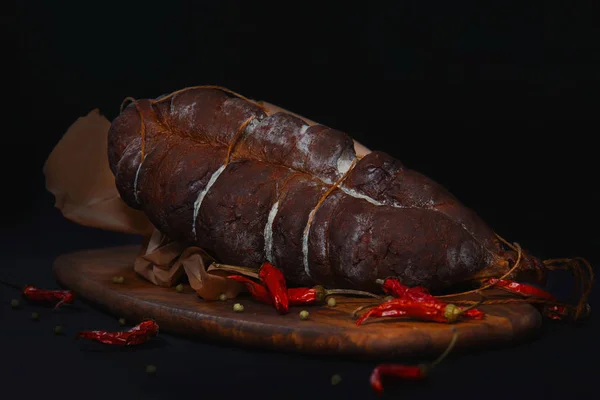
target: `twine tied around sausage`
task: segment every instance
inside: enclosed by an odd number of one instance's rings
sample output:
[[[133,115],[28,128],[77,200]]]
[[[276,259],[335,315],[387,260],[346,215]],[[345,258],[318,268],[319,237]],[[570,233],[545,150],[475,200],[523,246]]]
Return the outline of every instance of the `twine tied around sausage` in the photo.
[[[517,259],[514,265],[504,274],[490,283],[472,290],[433,297],[440,299],[457,297],[475,293],[481,296],[483,291],[496,288],[508,292],[513,297],[487,298],[478,301],[470,300],[452,300],[452,304],[465,306],[494,305],[524,303],[547,306],[545,314],[554,319],[559,319],[568,314],[575,320],[587,317],[591,312],[591,306],[586,302],[593,285],[594,274],[591,266],[587,260],[581,258],[573,259],[553,259],[543,261],[544,267],[550,270],[571,270],[575,278],[577,289],[583,288],[578,303],[574,305],[561,302],[553,298],[541,298],[528,294],[515,292],[499,284],[502,280],[518,270],[521,265],[522,255],[522,249],[518,243],[510,244],[497,235],[502,241],[517,252]],[[377,304],[367,304],[355,309],[351,315],[355,318],[363,310],[374,306]],[[583,273],[588,271],[588,277]]]
[[[594,280],[594,273],[593,269],[588,261],[580,256],[575,258],[569,258],[549,259],[542,261],[545,268],[551,271],[563,270],[571,272],[575,281],[575,291],[580,293],[578,304],[574,306],[549,300],[543,304],[560,306],[574,310],[574,319],[576,320],[589,315],[591,309],[587,301],[592,289]],[[499,240],[515,251],[513,246],[499,235],[495,234]]]
[[[269,111],[265,107],[257,102],[253,101],[238,93],[223,87],[216,85],[203,85],[199,86],[196,86],[184,88],[157,99],[151,100],[151,105],[157,104],[169,99],[170,99],[176,95],[194,89],[217,89],[242,99],[255,105],[265,112]],[[145,145],[146,139],[145,124],[143,116],[136,99],[132,97],[126,97],[122,102],[120,106],[120,114],[131,103],[133,103],[140,117],[140,123],[141,147],[140,154],[141,162],[143,162],[145,155]],[[232,150],[247,125],[256,117],[252,116],[245,121],[240,127],[228,149],[226,162],[228,164]]]
[[[585,259],[580,257],[575,258],[553,259],[544,260],[543,263],[546,268],[551,271],[564,270],[571,271],[575,280],[576,288],[577,291],[581,291],[580,299],[575,309],[575,319],[587,316],[590,311],[590,307],[587,301],[592,289],[594,280],[594,272],[589,262]]]
[[[586,317],[590,314],[591,308],[587,302],[588,298],[593,286],[594,278],[594,272],[589,262],[583,258],[580,257],[576,258],[549,259],[542,262],[545,268],[551,271],[564,270],[570,270],[575,280],[576,291],[580,293],[579,299],[576,305],[569,304],[555,300],[524,296],[522,297],[486,300],[481,304],[485,305],[492,305],[522,303],[536,304],[550,306],[562,307],[569,310],[573,313],[573,319],[576,320]],[[479,288],[465,292],[455,293],[434,297],[439,298],[448,298],[461,296],[493,288],[507,290],[501,286],[497,286],[498,282],[509,276],[519,268],[522,255],[522,249],[518,243],[510,243],[497,234],[499,240],[513,250],[517,252],[517,259],[514,265],[504,274],[493,283],[489,283]],[[468,300],[455,300],[452,302],[461,305],[467,305],[474,304],[474,301]],[[510,292],[514,295],[520,295]]]

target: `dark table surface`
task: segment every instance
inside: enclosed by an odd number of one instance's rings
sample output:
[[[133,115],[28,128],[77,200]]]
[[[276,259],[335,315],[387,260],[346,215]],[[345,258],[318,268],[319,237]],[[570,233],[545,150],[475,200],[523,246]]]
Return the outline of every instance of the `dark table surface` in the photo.
[[[53,395],[91,399],[142,398],[146,399],[181,398],[239,398],[252,395],[268,398],[376,398],[367,381],[375,362],[313,357],[255,350],[175,337],[165,333],[147,347],[125,351],[115,351],[72,340],[76,331],[84,329],[120,330],[117,316],[109,315],[81,302],[79,311],[66,309],[55,313],[46,308],[24,304],[17,310],[11,309],[10,300],[19,296],[15,290],[0,286],[0,341],[3,345],[2,358],[2,392],[10,394],[7,398],[38,399]],[[410,398],[429,399],[458,395],[463,399],[499,398],[588,398],[594,394],[599,369],[598,319],[596,315],[582,323],[574,324],[545,321],[539,336],[510,347],[453,356],[440,365],[428,381],[421,384],[387,384],[388,398]],[[52,195],[41,196],[47,204],[17,226],[2,231],[3,248],[0,277],[15,282],[30,282],[42,287],[57,288],[51,269],[53,260],[60,254],[80,249],[102,247],[140,242],[135,237],[78,226],[66,220],[52,206]],[[149,363],[157,367],[157,376],[148,376],[144,370]],[[64,325],[65,336],[55,336],[52,329],[58,324]],[[332,387],[330,380],[333,373],[342,376],[341,384]],[[40,314],[39,323],[30,319],[32,311]],[[593,308],[599,303],[595,294],[590,299]],[[554,289],[559,291],[563,287],[554,281]]]

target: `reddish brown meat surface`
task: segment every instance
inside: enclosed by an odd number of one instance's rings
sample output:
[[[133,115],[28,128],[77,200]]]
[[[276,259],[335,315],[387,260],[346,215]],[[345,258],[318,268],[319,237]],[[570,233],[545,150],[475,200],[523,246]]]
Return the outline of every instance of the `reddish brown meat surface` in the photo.
[[[183,244],[201,246],[223,263],[256,267],[268,260],[283,270],[290,285],[322,284],[328,286],[378,290],[375,279],[396,276],[408,285],[423,285],[433,289],[461,282],[486,269],[506,268],[511,257],[503,251],[491,229],[474,213],[438,184],[383,152],[373,152],[358,160],[342,184],[328,195],[317,210],[307,230],[309,216],[325,192],[343,176],[355,157],[352,139],[345,133],[319,125],[309,126],[301,119],[285,113],[268,114],[258,105],[216,89],[189,89],[159,100],[142,100],[129,104],[113,122],[109,134],[108,158],[121,196],[130,207],[143,210],[158,229]],[[142,135],[145,141],[144,156],[142,163]]]

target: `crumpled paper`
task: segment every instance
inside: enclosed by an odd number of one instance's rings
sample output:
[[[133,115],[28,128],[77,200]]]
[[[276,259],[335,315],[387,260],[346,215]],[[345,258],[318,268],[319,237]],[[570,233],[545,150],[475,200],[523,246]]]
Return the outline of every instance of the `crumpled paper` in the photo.
[[[191,287],[195,290],[197,294],[205,300],[217,300],[222,293],[228,298],[235,298],[244,287],[238,282],[226,279],[227,272],[218,270],[207,272],[206,266],[211,264],[214,260],[205,251],[198,247],[185,247],[170,239],[157,230],[143,243],[141,251],[134,261],[134,270],[139,274],[156,285],[165,287],[169,287],[180,281],[185,272]]]
[[[136,272],[157,286],[170,287],[180,282],[185,274],[191,286],[199,296],[206,300],[217,300],[221,294],[234,299],[243,288],[241,283],[224,278],[231,273],[209,265],[214,261],[203,249],[196,247],[186,247],[170,239],[155,228],[141,211],[135,210],[126,205],[119,195],[112,172],[109,167],[107,153],[107,139],[110,122],[100,114],[98,109],[94,109],[87,116],[79,118],[68,130],[50,154],[43,169],[46,179],[46,187],[56,198],[55,206],[62,212],[64,217],[76,223],[86,226],[115,231],[142,235],[145,239],[133,263]],[[282,111],[295,115],[312,125],[316,123],[274,105],[264,102],[257,102],[265,107],[270,115]],[[363,156],[371,151],[355,141],[356,155]]]

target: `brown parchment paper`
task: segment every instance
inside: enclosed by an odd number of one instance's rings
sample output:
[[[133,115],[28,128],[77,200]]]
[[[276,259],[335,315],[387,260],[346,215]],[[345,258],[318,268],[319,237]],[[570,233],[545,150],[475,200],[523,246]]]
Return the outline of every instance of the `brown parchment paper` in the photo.
[[[144,214],[127,206],[120,197],[115,184],[115,179],[109,167],[107,152],[107,134],[111,123],[95,109],[86,116],[75,121],[52,151],[45,163],[43,170],[46,180],[46,187],[55,197],[55,205],[62,213],[65,218],[82,225],[113,231],[145,235],[151,234],[153,227]]]
[[[142,248],[134,262],[134,270],[148,280],[159,286],[169,287],[180,281],[183,275],[187,275],[190,285],[200,297],[206,300],[217,300],[222,293],[228,298],[235,298],[244,287],[238,282],[226,279],[227,273],[223,271],[216,271],[207,272],[206,267],[214,261],[205,251],[198,247],[185,247],[167,237],[156,229],[151,236],[143,242]]]
[[[146,279],[158,286],[169,287],[179,283],[185,275],[191,286],[199,296],[206,300],[217,300],[222,293],[228,298],[235,298],[243,288],[242,284],[225,278],[229,274],[222,270],[208,268],[214,260],[202,249],[197,247],[186,247],[170,239],[155,228],[144,214],[127,206],[121,198],[115,184],[115,179],[109,167],[107,152],[107,139],[110,122],[95,108],[87,115],[74,122],[50,154],[43,168],[46,180],[46,187],[55,197],[55,205],[62,213],[65,218],[81,225],[114,231],[141,235],[145,238],[133,264],[134,270]],[[305,120],[310,126],[317,123],[266,102],[257,102],[265,107],[270,115],[277,112],[287,112]],[[363,156],[371,151],[355,141],[355,150],[358,156]]]

